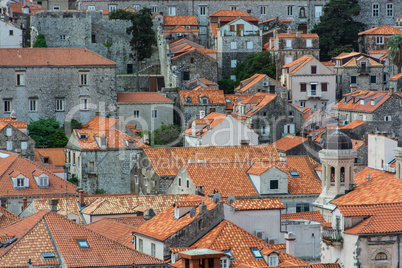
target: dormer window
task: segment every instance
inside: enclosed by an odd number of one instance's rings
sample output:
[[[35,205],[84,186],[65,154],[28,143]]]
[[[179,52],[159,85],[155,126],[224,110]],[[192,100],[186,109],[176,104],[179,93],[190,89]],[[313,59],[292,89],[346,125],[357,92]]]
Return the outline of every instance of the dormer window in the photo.
[[[78,137],[79,135],[79,139],[87,139],[88,138],[86,133],[82,133],[80,134],[79,132]]]
[[[14,171],[14,172],[10,174],[11,180],[12,178],[13,185],[15,189],[20,189],[29,187],[29,179],[27,178],[23,175],[17,171]]]
[[[204,96],[206,97],[201,97],[200,99],[202,104],[208,104],[208,97]]]
[[[189,96],[185,96],[184,99],[185,102],[187,103],[191,103],[191,97]]]
[[[269,261],[268,265],[271,266],[277,266],[279,263],[279,258],[277,254],[275,253],[273,253],[269,255]]]
[[[230,260],[233,261],[235,261],[235,259],[232,252],[230,251],[232,250],[223,250],[224,253],[230,256]]]
[[[42,188],[47,187],[49,187],[49,177],[44,173],[39,172],[41,171],[35,171],[33,174],[33,176],[36,182],[38,187]]]
[[[106,142],[106,136],[104,135],[103,134],[100,138],[100,143],[101,147],[106,147],[107,143]]]

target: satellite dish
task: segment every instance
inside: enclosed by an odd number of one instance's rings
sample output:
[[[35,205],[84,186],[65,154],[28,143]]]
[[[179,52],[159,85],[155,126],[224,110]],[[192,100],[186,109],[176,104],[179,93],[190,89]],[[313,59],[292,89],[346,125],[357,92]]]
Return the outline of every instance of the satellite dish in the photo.
[[[215,193],[213,197],[213,202],[217,204],[220,202],[221,198],[221,194],[219,193]]]
[[[227,200],[227,202],[231,205],[235,200],[235,196],[234,195],[230,195]]]
[[[195,217],[196,213],[196,207],[192,207],[190,211],[190,216],[191,218]]]
[[[172,67],[172,71],[176,71],[177,70],[177,66],[175,65],[173,66]]]

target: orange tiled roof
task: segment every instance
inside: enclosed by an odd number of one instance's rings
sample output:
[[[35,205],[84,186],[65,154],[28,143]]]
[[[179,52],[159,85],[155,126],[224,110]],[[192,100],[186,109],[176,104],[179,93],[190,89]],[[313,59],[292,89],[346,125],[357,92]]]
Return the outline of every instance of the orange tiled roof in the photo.
[[[351,139],[352,143],[352,146],[353,150],[357,150],[356,151],[360,148],[365,144],[365,142],[361,140]]]
[[[119,122],[119,119],[110,118],[98,116],[95,116],[86,123],[82,125],[82,128],[92,129],[101,130],[111,129],[114,126]]]
[[[136,228],[142,225],[145,221],[144,216],[137,216],[133,217],[119,217],[107,218],[110,220],[117,222],[123,223],[127,225],[130,225]]]
[[[194,119],[194,122],[199,125],[206,125],[202,129],[197,132],[196,136],[203,136],[208,130],[212,129],[219,124],[224,120],[225,120],[227,115],[225,114],[213,112],[201,119]],[[192,132],[192,127],[191,127],[186,130],[182,133],[190,134],[191,136]]]
[[[400,30],[397,28],[391,26],[385,25],[383,25],[383,26],[371,28],[371,29],[361,32],[357,35],[389,35],[402,34],[402,30]]]
[[[45,66],[49,67],[54,66],[101,66],[105,65],[115,67],[116,63],[89,50],[84,48],[6,48],[0,50],[0,66],[17,66],[21,67],[30,66]]]
[[[293,22],[293,19],[279,19],[279,21],[285,23],[289,23]],[[260,24],[272,21],[273,21],[277,18],[273,18],[269,19],[258,23]]]
[[[233,103],[241,101],[249,98],[253,96],[254,95],[244,94],[224,94],[224,95],[226,102],[226,110],[233,110]],[[233,116],[237,116],[239,115],[233,114],[231,115]]]
[[[200,78],[198,79],[202,84],[210,86],[212,85],[213,86],[217,86],[218,84],[207,79],[203,78]],[[214,51],[216,51],[215,49]]]
[[[94,137],[99,138],[105,135],[106,137],[107,148],[110,149],[122,148],[124,149],[128,148],[128,140],[134,140],[135,148],[144,148],[150,146],[146,145],[139,141],[134,139],[126,134],[116,129],[105,129],[107,130],[89,129],[84,128],[80,129],[73,130],[75,136],[79,146],[81,150],[96,150],[100,149],[100,146]],[[88,137],[85,139],[80,137],[85,134]]]
[[[170,99],[156,92],[118,92],[117,95],[117,102],[120,103],[138,103],[153,102],[168,103],[172,103],[174,102]]]
[[[58,214],[47,210],[42,210],[0,230],[0,237],[8,236],[17,238],[17,241],[4,249],[0,249],[0,267],[26,267],[28,258],[31,258],[32,266],[43,266],[62,265],[63,261],[66,267],[91,267],[124,266],[139,265],[162,264],[161,260],[155,258],[139,252],[122,245],[113,240],[101,235]],[[76,239],[85,239],[89,245],[89,249],[81,249]],[[54,253],[55,259],[43,259],[40,254],[45,252]],[[58,259],[61,255],[62,260]]]
[[[210,26],[210,28],[213,35],[217,35],[217,30],[219,26],[219,24],[217,23],[212,23],[211,21]]]
[[[239,103],[248,104],[255,104],[257,105],[253,105],[250,110],[246,111],[246,115],[251,116],[255,114],[273,100],[278,97],[276,94],[270,94],[258,92],[253,96],[248,99],[242,101]]]
[[[364,220],[353,227],[349,229],[344,231],[344,233],[357,235],[358,234],[366,234],[385,233],[402,232],[402,203],[392,203],[388,204],[377,204],[367,205],[345,206],[337,206],[344,217],[369,217]]]
[[[207,16],[209,17],[236,17],[251,16],[251,15],[241,10],[219,10],[217,11],[212,13]]]
[[[338,206],[345,205],[362,205],[390,203],[402,203],[402,195],[399,194],[402,188],[402,180],[383,176],[379,177],[375,177],[367,182],[362,184],[352,191],[330,202]]]
[[[231,267],[237,267],[241,264],[248,265],[254,267],[267,267],[267,265],[262,258],[258,259],[254,258],[250,248],[257,248],[261,251],[268,250],[275,250],[275,246],[276,245],[271,245],[258,238],[231,222],[226,220],[224,220],[195,243],[190,246],[200,248],[206,248],[221,251],[230,249],[235,260],[231,261]],[[289,266],[303,267],[308,265],[308,263],[286,253],[280,250],[276,250],[276,251],[279,256],[279,267],[286,263],[290,264]],[[180,263],[183,260],[179,260]]]
[[[356,111],[371,112],[375,111],[379,107],[390,98],[390,94],[387,93],[389,92],[381,91],[357,90],[356,89],[353,93],[344,94],[344,98],[339,102],[333,106],[333,109],[348,110]],[[365,104],[360,104],[361,99],[366,100]],[[376,101],[375,105],[371,105],[371,99]],[[345,101],[345,98],[351,98],[347,101]],[[356,101],[353,100],[356,99]]]
[[[315,264],[310,264],[309,268],[340,268],[340,265],[337,263],[313,263]]]
[[[240,84],[235,90],[244,92],[247,91],[247,90],[258,82],[265,78],[267,78],[278,86],[282,87],[278,81],[274,79],[270,78],[265,74],[254,74],[253,76],[240,82]]]
[[[335,63],[331,61],[326,61],[328,62],[320,62],[325,66],[335,66]]]
[[[163,30],[164,33],[170,33],[166,36],[168,36],[173,33],[190,33],[199,32],[199,30],[197,29],[189,29],[185,28],[182,26],[177,26],[177,27],[171,30]]]
[[[362,170],[354,175],[354,183],[359,186],[360,185],[368,181],[365,179],[367,178],[369,174],[371,178],[376,178],[380,177],[389,178],[395,178],[395,174],[387,172],[380,170],[375,169],[368,167],[367,167]]]
[[[9,123],[13,126],[18,129],[27,129],[27,123],[24,121],[22,121],[14,120],[9,117],[0,117],[0,122]]]
[[[35,148],[35,161],[39,161],[43,162],[42,158],[47,157],[49,158],[49,164],[55,165],[60,167],[65,166],[65,159],[66,161],[65,154],[65,148]]]
[[[204,187],[205,195],[210,195],[214,194],[214,191],[218,191],[223,197],[227,197],[232,194],[236,196],[257,196],[258,194],[248,177],[246,172],[249,167],[249,164],[236,162],[234,163],[195,163],[187,164],[185,168],[190,178],[194,185],[203,185]]]
[[[134,249],[134,243],[130,243],[134,237],[132,234],[136,228],[131,225],[126,224],[121,222],[115,221],[109,218],[104,218],[85,225],[87,228],[91,230],[101,234],[122,244]],[[113,228],[110,227],[113,226]]]
[[[88,206],[81,211],[82,214],[95,215],[102,215],[123,214],[136,214],[138,211],[137,207],[130,207],[124,206],[118,203],[111,201],[107,199],[99,198],[93,202]]]
[[[6,209],[0,206],[0,229],[13,223],[21,219],[20,218],[14,214],[10,212]]]
[[[65,195],[66,193],[75,195],[75,185],[59,177],[31,161],[17,154],[2,151],[1,153],[8,156],[5,158],[0,158],[0,196],[8,197],[15,196],[28,196],[51,195]],[[29,187],[19,189],[15,189],[10,178],[10,174],[23,174],[29,181]],[[46,174],[49,178],[49,188],[42,188],[38,187],[33,175],[35,171]]]
[[[180,90],[179,93],[181,101],[184,105],[200,104],[199,99],[199,97],[206,96],[208,97],[208,103],[213,104],[225,104],[225,101],[224,94],[223,90],[211,91],[198,91]],[[190,97],[191,99],[191,103],[186,103],[184,97]]]
[[[400,73],[395,75],[391,77],[389,78],[391,79],[395,79],[396,80],[402,77],[402,73]]]
[[[197,51],[201,53],[211,59],[215,61],[217,61],[217,60],[209,55],[207,54],[216,54],[216,51],[214,50],[210,50],[202,49],[194,47],[189,47],[191,48],[183,48],[183,53],[178,54],[180,51],[175,54],[176,56],[173,57],[172,60],[176,59],[182,56],[187,54],[188,53]]]
[[[371,55],[372,54],[385,54],[389,51],[387,50],[372,50],[368,53]]]
[[[240,159],[245,159],[251,161],[275,161],[279,159],[276,150],[270,145],[251,145],[247,146],[230,146],[180,147],[149,148],[145,148],[144,151],[154,169],[159,176],[176,176],[179,170],[179,168],[188,163],[189,158],[195,161],[204,160],[208,163],[225,163],[236,162]]]
[[[339,128],[343,129],[354,129],[366,123],[367,123],[367,121],[359,120],[355,120],[353,121],[348,124],[344,125]]]
[[[192,218],[188,213],[178,219],[174,219],[174,213],[172,214],[175,208],[172,205],[171,207],[158,214],[136,229],[135,233],[147,236],[158,240],[163,241],[179,231],[186,226],[194,221],[196,217]],[[185,198],[181,201],[199,201],[203,200],[209,211],[217,206],[211,199],[195,195],[190,195]],[[196,210],[196,215],[200,214],[198,206]]]
[[[351,59],[346,63],[341,66],[346,67],[357,67],[358,65],[358,61],[365,60],[367,60],[369,64],[370,67],[374,67],[377,66],[381,67],[384,65],[368,57],[361,55],[363,56],[361,56],[357,58],[355,57]]]
[[[164,16],[164,25],[167,26],[196,26],[198,25],[196,16]]]
[[[283,151],[287,151],[307,141],[308,141],[308,139],[302,137],[289,134],[285,136],[271,144],[278,150]]]
[[[284,209],[285,207],[284,205],[279,198],[260,198],[256,199],[235,199],[235,201],[230,205],[233,207],[237,210],[259,210],[280,209]]]
[[[307,212],[287,213],[281,214],[281,219],[282,221],[287,220],[304,220],[317,222],[326,224],[326,220],[323,217],[320,211],[307,211]]]
[[[295,73],[299,70],[310,61],[315,57],[312,56],[304,56],[294,61],[283,66],[282,68],[287,68],[292,67],[296,65],[298,65],[295,69],[290,72],[290,74],[294,74]]]

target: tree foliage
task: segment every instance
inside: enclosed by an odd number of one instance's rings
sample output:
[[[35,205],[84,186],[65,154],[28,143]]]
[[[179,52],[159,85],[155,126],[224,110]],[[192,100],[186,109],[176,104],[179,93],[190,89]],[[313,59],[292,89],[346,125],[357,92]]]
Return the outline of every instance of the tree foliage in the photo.
[[[261,74],[265,74],[274,79],[276,75],[276,68],[275,64],[272,60],[271,55],[269,51],[263,51],[259,53],[252,53],[248,54],[243,62],[237,64],[236,68],[234,69],[233,74],[236,75],[236,81],[239,82],[252,76],[257,73]]]
[[[130,40],[130,44],[133,52],[130,56],[137,61],[141,61],[152,56],[152,46],[156,45],[156,38],[155,33],[152,28],[153,24],[152,19],[152,14],[151,9],[147,8],[143,8],[138,12],[132,14],[131,18],[132,26],[126,29],[127,33],[132,35],[132,39]]]
[[[398,68],[398,72],[399,72],[402,66],[402,35],[393,35],[392,37],[388,39],[387,45],[389,49],[389,56],[392,60],[392,61]]]
[[[360,22],[354,21],[353,17],[358,15],[360,12],[360,8],[358,0],[330,0],[324,7],[323,14],[320,18],[320,23],[317,24],[311,32],[319,34],[320,52],[320,61],[330,60],[330,55],[333,55],[334,50],[340,47],[344,47],[350,44],[354,50],[358,51],[358,33],[364,29],[365,25]]]
[[[34,48],[47,48],[47,44],[46,42],[45,35],[41,33],[40,32],[37,36],[35,41],[33,45]]]
[[[148,135],[149,135],[150,143],[153,146],[161,146],[165,145],[174,146],[181,146],[181,128],[178,126],[173,124],[167,125],[165,125],[162,121],[162,126],[159,128],[151,132],[149,131],[144,131],[141,136]]]
[[[54,148],[65,147],[68,141],[67,137],[64,131],[60,126],[59,122],[57,122],[53,117],[48,119],[39,119],[38,121],[34,121],[29,124],[28,127],[30,137],[35,140],[37,148]]]
[[[120,9],[119,10],[115,10],[111,12],[110,11],[109,18],[110,20],[114,20],[118,19],[125,20],[131,20],[134,13],[124,10]]]
[[[235,80],[229,79],[227,76],[222,79],[223,80],[218,81],[219,89],[224,91],[225,94],[234,94],[234,91],[235,87],[239,84],[234,81]]]

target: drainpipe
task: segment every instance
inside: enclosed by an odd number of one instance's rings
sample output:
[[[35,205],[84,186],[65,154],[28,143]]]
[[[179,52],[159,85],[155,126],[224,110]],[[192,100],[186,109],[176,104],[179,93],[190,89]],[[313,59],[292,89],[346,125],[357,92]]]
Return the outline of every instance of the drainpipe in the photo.
[[[397,240],[398,254],[398,258],[397,267],[400,268],[400,236],[398,233]]]
[[[313,246],[313,255],[312,253],[313,260],[315,257],[315,237],[313,232],[312,235],[312,240],[313,244],[312,242]]]

